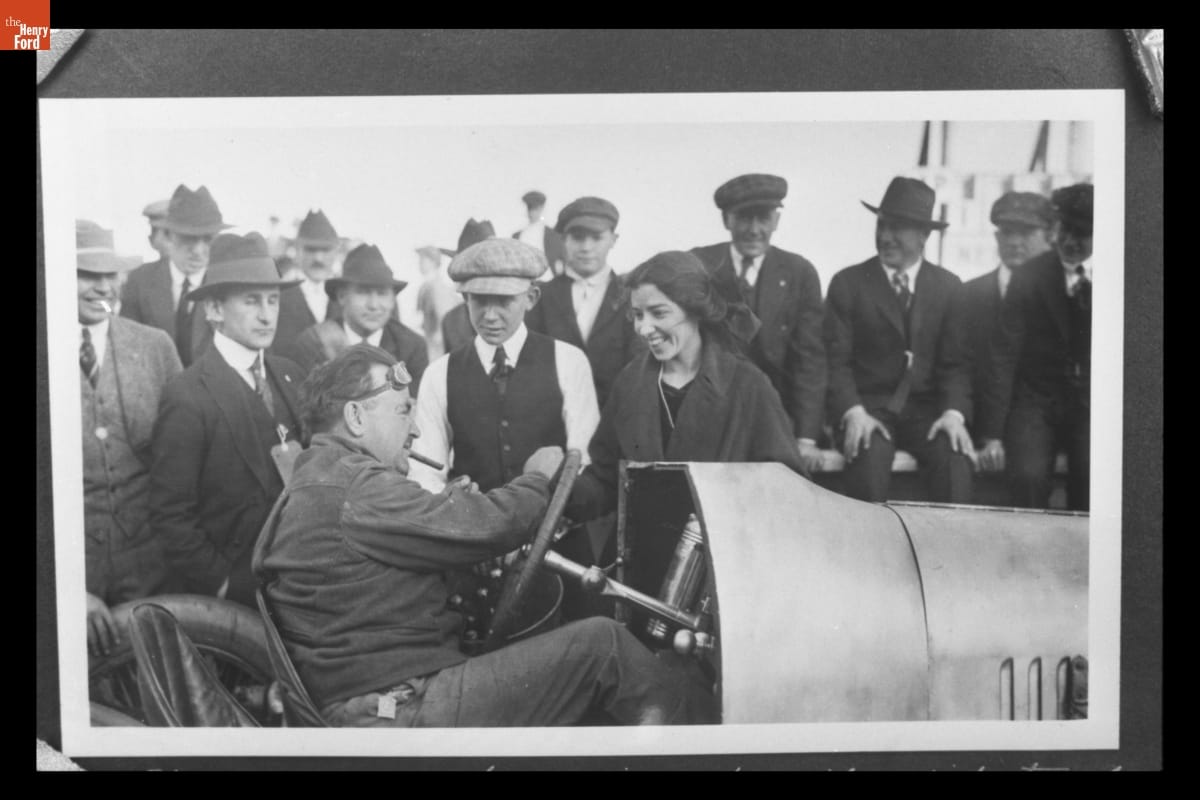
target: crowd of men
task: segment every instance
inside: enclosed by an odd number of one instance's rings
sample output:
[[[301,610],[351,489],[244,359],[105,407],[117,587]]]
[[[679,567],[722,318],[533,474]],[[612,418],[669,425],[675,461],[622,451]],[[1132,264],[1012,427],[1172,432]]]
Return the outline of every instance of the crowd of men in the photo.
[[[113,252],[112,233],[87,220],[77,222],[77,244],[89,641],[100,652],[117,636],[109,606],[167,590],[197,592],[255,605],[251,551],[289,472],[290,454],[309,445],[317,418],[315,384],[334,385],[342,378],[323,373],[347,351],[376,353],[353,378],[363,388],[393,363],[404,362],[406,379],[387,379],[416,399],[408,443],[438,466],[404,464],[410,478],[433,495],[501,490],[523,479],[544,495],[549,447],[586,450],[617,373],[646,348],[627,320],[628,298],[609,258],[619,238],[620,212],[610,200],[584,195],[563,207],[553,227],[544,222],[545,195],[525,194],[530,224],[508,237],[497,237],[491,222],[469,220],[455,251],[422,247],[421,332],[400,324],[395,299],[405,286],[378,248],[366,242],[345,253],[340,274],[333,273],[342,240],[325,213],[310,210],[295,235],[295,270],[282,274],[262,235],[233,235],[210,191],[179,186],[169,200],[146,206],[151,244],[162,256],[133,270]],[[970,504],[977,470],[1004,473],[1014,506],[1048,507],[1056,455],[1067,452],[1069,509],[1088,508],[1092,186],[1078,183],[1044,195],[1008,191],[990,209],[999,252],[997,269],[967,283],[924,257],[927,237],[947,224],[934,218],[935,191],[916,178],[891,179],[878,205],[862,204],[877,220],[871,256],[835,274],[824,295],[813,263],[771,244],[789,188],[783,177],[755,174],[733,177],[714,191],[723,240],[693,249],[723,294],[745,301],[761,324],[744,355],[769,378],[790,418],[795,446],[806,471],[817,471],[830,444],[844,454],[846,494],[869,502],[887,499],[896,448],[913,453],[926,477],[929,500]],[[592,530],[591,555],[599,555],[606,533]]]

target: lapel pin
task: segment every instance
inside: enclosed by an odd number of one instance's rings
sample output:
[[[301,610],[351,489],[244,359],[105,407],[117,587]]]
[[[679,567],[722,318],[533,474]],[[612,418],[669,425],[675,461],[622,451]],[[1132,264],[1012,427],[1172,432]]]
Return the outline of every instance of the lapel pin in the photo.
[[[291,383],[290,375],[285,374],[284,376],[285,382]]]

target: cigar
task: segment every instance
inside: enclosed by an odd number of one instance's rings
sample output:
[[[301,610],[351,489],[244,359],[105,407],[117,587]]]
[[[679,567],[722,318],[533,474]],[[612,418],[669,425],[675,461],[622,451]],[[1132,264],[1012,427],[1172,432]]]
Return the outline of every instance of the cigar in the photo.
[[[439,471],[443,469],[444,465],[418,453],[410,450],[408,454],[409,458]]]
[[[103,307],[106,313],[110,315],[114,312],[111,306],[107,301],[103,300],[98,300],[99,304]]]

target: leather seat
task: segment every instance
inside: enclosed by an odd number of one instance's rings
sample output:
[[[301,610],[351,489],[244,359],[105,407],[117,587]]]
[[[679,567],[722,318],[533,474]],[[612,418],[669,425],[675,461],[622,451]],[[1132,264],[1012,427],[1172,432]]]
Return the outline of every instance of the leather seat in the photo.
[[[316,708],[305,688],[287,652],[263,593],[261,586],[256,592],[257,604],[266,629],[269,656],[275,677],[281,689],[286,721],[291,726],[329,727]]]

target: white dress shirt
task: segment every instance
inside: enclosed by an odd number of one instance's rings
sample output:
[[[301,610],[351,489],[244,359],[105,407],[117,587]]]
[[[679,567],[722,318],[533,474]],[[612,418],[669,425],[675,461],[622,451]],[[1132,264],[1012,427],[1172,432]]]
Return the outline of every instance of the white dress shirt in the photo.
[[[343,323],[343,329],[348,347],[360,343],[365,342],[379,348],[384,328],[378,329],[364,338],[353,331],[348,324]]]
[[[226,336],[214,328],[213,345],[224,359],[247,384],[252,389],[256,388],[253,368],[256,360],[262,351],[248,348]],[[265,364],[260,361],[260,367],[265,378]]]
[[[444,488],[453,459],[452,447],[453,435],[448,417],[447,391],[448,353],[433,361],[423,374],[414,417],[420,433],[412,449],[447,466],[440,472],[414,461],[410,465],[409,477],[428,491],[437,492]],[[566,450],[579,449],[583,455],[583,465],[589,462],[587,449],[599,421],[599,411],[589,362],[581,349],[555,339],[555,362],[559,387],[563,397],[562,416],[566,433]],[[521,352],[529,333],[524,323],[503,345],[508,363],[519,369]],[[476,335],[473,341],[476,353],[485,369],[490,369],[497,348]]]
[[[763,262],[765,258],[765,252],[754,258],[752,264],[746,272],[745,279],[750,286],[754,287]],[[735,272],[737,275],[741,276],[744,256],[738,251],[735,245],[731,244],[730,249],[731,257]]]
[[[96,358],[96,366],[97,372],[102,367],[107,347],[107,335],[109,327],[109,317],[106,316],[103,320],[95,324],[83,326],[89,330],[92,343]]]
[[[325,291],[325,285],[323,281],[313,281],[306,278],[300,285],[301,291],[307,305],[317,322],[323,322],[326,317],[329,298]]]
[[[546,228],[545,222],[539,219],[538,221],[531,223],[520,231],[517,238],[523,243],[533,247],[539,251],[544,253],[544,236]]]
[[[1012,270],[1001,262],[998,267],[998,287],[1002,300],[1006,295],[1008,286],[1011,280]]]
[[[915,263],[907,266],[904,270],[908,277],[908,288],[912,296],[915,296],[915,289],[918,275],[923,259],[919,257]],[[898,293],[894,281],[894,277],[900,271],[881,262],[890,286]]]
[[[585,278],[567,266],[566,273],[572,280],[572,300],[577,322],[584,342],[587,342],[604,299],[612,273],[612,268],[607,265],[594,276]]]
[[[1079,282],[1081,276],[1076,273],[1076,269],[1080,264],[1064,264],[1064,268],[1066,283],[1066,290],[1069,297],[1075,289],[1075,284]],[[1092,271],[1091,258],[1081,263],[1084,269],[1084,276],[1090,283],[1092,278]]]
[[[185,278],[189,281],[189,291],[196,289],[202,284],[206,273],[206,269],[190,274],[186,274],[175,265],[172,261],[168,261],[171,278],[171,287],[173,303],[173,308],[178,309]]]

